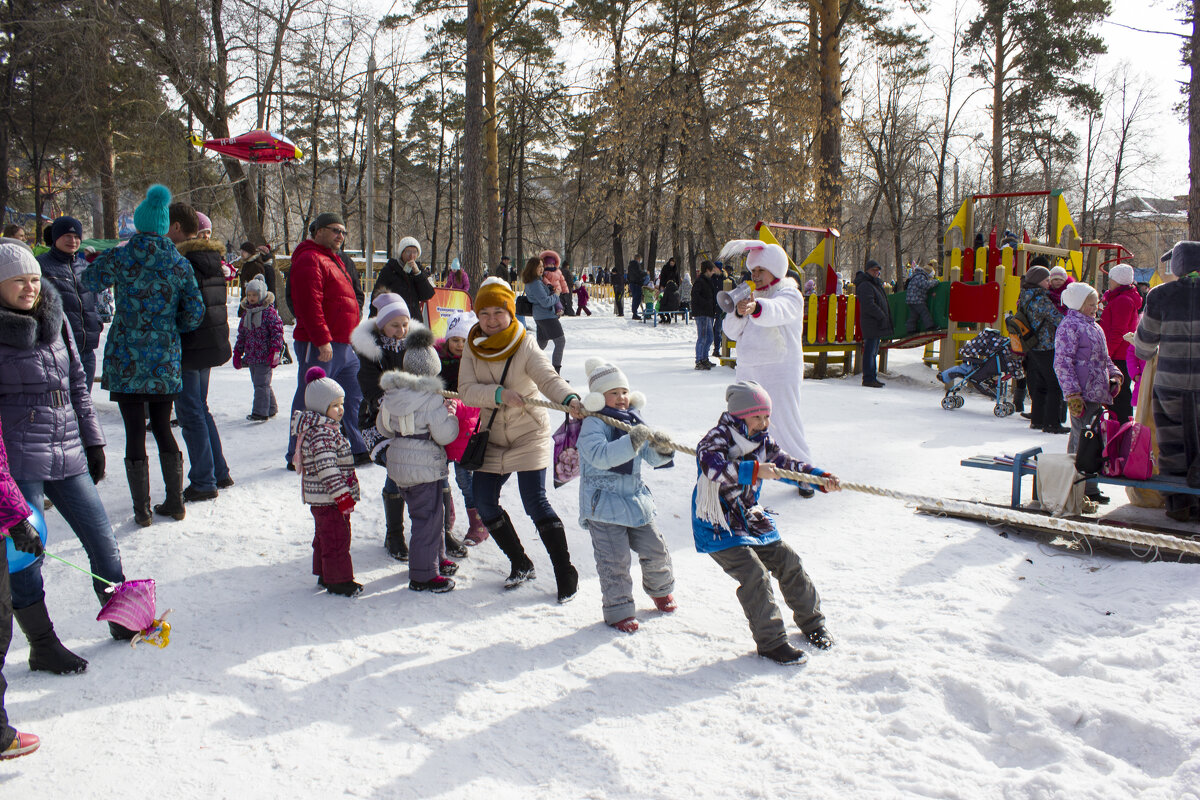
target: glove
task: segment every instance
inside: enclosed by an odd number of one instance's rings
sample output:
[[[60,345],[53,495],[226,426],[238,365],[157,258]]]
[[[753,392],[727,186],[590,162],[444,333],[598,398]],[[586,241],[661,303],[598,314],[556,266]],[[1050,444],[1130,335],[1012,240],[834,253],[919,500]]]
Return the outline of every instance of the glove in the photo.
[[[632,446],[636,454],[642,447],[648,440],[652,434],[652,430],[645,424],[638,424],[631,430],[629,434]]]
[[[98,484],[105,476],[105,470],[106,462],[103,445],[94,445],[86,448],[86,456],[88,473],[94,484]]]
[[[337,507],[344,515],[348,516],[353,510],[356,504],[349,492],[340,495],[334,500]]]
[[[664,456],[673,456],[675,452],[674,447],[666,433],[661,431],[653,431],[649,438],[649,442],[652,449],[657,453]]]
[[[39,534],[28,520],[21,520],[12,527],[9,532],[10,537],[16,550],[37,556],[43,555],[44,549]]]
[[[810,470],[809,474],[818,477],[823,477],[828,474],[822,470],[814,468]],[[828,493],[827,489],[824,485],[816,484],[806,484],[812,487],[823,493]]]
[[[1110,394],[1114,397],[1120,392],[1123,380],[1121,376],[1110,376],[1109,383]]]
[[[240,369],[242,365],[242,361],[240,353],[234,351],[232,359],[232,363],[235,369],[235,370]]]
[[[1071,416],[1078,418],[1082,417],[1084,410],[1084,402],[1081,395],[1073,394],[1066,397],[1066,400],[1069,410]]]

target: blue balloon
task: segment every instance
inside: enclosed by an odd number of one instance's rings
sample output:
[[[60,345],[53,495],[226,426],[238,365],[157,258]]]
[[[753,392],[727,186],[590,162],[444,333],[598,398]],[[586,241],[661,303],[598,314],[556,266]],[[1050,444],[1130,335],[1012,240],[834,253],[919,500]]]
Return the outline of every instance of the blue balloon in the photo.
[[[7,551],[9,573],[14,574],[31,566],[38,559],[34,555],[17,550],[14,546],[10,537],[5,536],[4,540]],[[43,515],[40,509],[31,506],[31,514],[27,518],[37,531],[44,546],[47,541],[47,526]]]

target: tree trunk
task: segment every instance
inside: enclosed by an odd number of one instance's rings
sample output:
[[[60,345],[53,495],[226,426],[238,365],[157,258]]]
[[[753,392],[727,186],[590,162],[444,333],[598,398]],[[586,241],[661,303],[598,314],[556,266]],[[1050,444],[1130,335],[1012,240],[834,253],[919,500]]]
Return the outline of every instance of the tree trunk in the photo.
[[[1005,74],[1002,17],[998,16],[994,23],[995,57],[993,82],[992,117],[992,193],[1004,192],[1003,167],[1004,85]],[[1002,217],[1000,197],[993,200],[993,224],[998,224]],[[970,240],[974,232],[966,232],[964,239]],[[977,219],[975,227],[982,228]],[[969,245],[964,241],[964,247]]]
[[[466,32],[467,50],[465,66],[465,105],[464,116],[462,188],[462,241],[460,263],[467,273],[473,286],[478,287],[482,282],[484,272],[481,248],[482,227],[481,210],[483,205],[482,168],[484,157],[483,83],[484,79],[484,29],[479,0],[467,0],[467,23]]]
[[[496,70],[492,15],[488,14],[485,26],[485,37],[486,41],[484,82],[485,104],[486,172],[485,213],[486,218],[488,254],[486,267],[498,264],[502,253],[503,242],[500,227],[500,192],[498,140],[498,118],[496,94]],[[485,267],[483,275],[489,271]]]
[[[118,239],[118,192],[115,177],[115,150],[113,146],[113,136],[111,117],[106,117],[103,132],[97,142],[97,167],[99,171],[102,215],[102,229],[98,232],[102,239]],[[188,145],[189,154],[192,148]]]
[[[842,100],[841,77],[840,27],[842,19],[841,0],[820,0],[819,16],[820,30],[818,59],[820,108],[818,182],[817,207],[826,223],[840,227],[842,212],[842,178],[841,155]]]

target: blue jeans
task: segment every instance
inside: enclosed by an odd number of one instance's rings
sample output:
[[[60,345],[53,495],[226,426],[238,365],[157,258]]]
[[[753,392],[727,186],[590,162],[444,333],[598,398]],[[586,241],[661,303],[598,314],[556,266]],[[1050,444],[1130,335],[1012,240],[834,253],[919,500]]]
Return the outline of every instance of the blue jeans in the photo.
[[[74,532],[87,554],[91,571],[107,580],[118,583],[125,580],[116,538],[98,493],[88,474],[53,481],[18,480],[17,484],[26,501],[32,508],[43,508],[43,497],[48,496],[55,508]],[[35,605],[44,599],[43,581],[41,572],[44,556],[39,556],[30,566],[11,576],[11,588],[14,609],[22,609]],[[93,584],[97,592],[102,592],[108,585],[94,580]]]
[[[454,467],[455,477],[456,483],[462,494],[466,508],[476,508],[474,499],[473,488],[473,473],[465,469],[459,463],[455,462]]]
[[[201,370],[182,370],[182,389],[175,399],[175,409],[189,457],[190,466],[188,476],[190,484],[198,491],[215,491],[217,481],[228,478],[230,470],[224,457],[219,433],[207,404],[210,370],[206,368]]]
[[[873,339],[864,339],[862,347],[862,379],[864,384],[867,383],[877,382],[877,358],[881,341],[878,337]]]
[[[701,362],[707,360],[708,354],[714,343],[714,317],[696,316],[694,318],[697,328],[697,339],[695,351],[696,355],[696,361]]]
[[[358,428],[358,418],[363,394],[358,383],[359,360],[350,344],[332,343],[333,356],[329,362],[318,361],[318,347],[309,342],[295,341],[295,361],[298,367],[298,383],[291,407],[291,412],[305,409],[304,399],[305,385],[304,376],[311,367],[319,366],[342,387],[345,393],[345,412],[341,426],[354,454],[366,453],[368,449]],[[296,442],[295,435],[290,435],[286,456],[291,461]]]
[[[80,361],[83,367],[89,392],[91,391],[94,381],[96,369],[96,357],[95,350],[80,351]]]
[[[558,516],[548,501],[545,490],[546,469],[517,472],[519,492],[526,513],[535,523]],[[499,502],[501,489],[511,474],[498,474],[476,471],[473,476],[473,492],[476,508],[482,520],[489,521],[498,519],[502,516],[503,510]]]

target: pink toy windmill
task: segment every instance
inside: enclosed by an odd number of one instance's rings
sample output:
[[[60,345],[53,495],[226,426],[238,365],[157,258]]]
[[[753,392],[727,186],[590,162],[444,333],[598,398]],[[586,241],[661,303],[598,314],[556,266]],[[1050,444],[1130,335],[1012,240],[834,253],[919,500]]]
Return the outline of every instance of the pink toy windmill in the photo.
[[[97,620],[113,622],[137,633],[131,641],[131,646],[136,647],[137,642],[146,641],[162,649],[169,644],[171,626],[165,620],[170,610],[163,613],[161,617],[156,618],[156,585],[154,579],[140,579],[112,585],[108,590],[112,595],[97,616]]]

